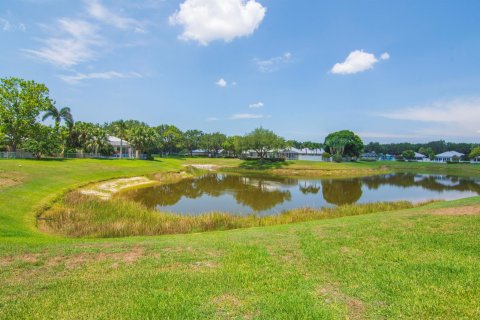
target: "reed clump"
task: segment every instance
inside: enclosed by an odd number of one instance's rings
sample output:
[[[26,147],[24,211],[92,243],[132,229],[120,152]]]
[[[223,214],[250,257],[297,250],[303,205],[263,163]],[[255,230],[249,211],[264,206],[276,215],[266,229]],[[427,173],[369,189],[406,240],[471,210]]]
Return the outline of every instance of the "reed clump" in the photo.
[[[199,232],[275,225],[367,214],[377,212],[385,212],[411,208],[418,206],[406,201],[343,205],[338,207],[317,209],[311,208],[302,208],[286,211],[279,214],[270,216],[246,215],[237,215],[229,213],[213,212],[200,215],[184,215],[160,212],[147,208],[141,204],[123,199],[115,198],[107,201],[99,199],[93,196],[84,195],[78,192],[70,192],[62,201],[57,203],[41,215],[38,222],[40,228],[46,231],[73,237],[116,237],[158,235]]]

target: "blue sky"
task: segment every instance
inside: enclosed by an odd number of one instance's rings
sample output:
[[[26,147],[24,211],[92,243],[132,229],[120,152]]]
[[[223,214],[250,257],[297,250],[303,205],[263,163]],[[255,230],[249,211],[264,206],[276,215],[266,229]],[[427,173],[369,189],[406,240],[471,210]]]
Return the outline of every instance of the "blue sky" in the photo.
[[[436,139],[478,142],[480,134],[480,1],[358,1],[220,0],[147,0],[142,1],[112,0],[1,0],[0,8],[0,77],[16,76],[45,83],[59,106],[71,106],[76,120],[99,122],[133,118],[155,125],[165,123],[174,124],[183,130],[194,128],[208,132],[221,131],[227,134],[243,134],[259,126],[271,129],[288,139],[321,141],[330,132],[343,129],[355,130],[365,141],[428,141]]]

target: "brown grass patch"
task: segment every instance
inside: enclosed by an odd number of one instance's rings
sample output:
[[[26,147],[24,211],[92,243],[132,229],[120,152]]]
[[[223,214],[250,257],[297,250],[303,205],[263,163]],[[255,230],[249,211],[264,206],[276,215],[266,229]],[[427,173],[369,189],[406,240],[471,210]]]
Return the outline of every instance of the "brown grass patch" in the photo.
[[[330,304],[330,303],[343,304],[346,306],[348,313],[348,319],[364,319],[365,308],[364,303],[360,300],[356,298],[347,295],[343,293],[337,288],[333,286],[324,286],[315,291],[317,296],[323,298],[325,303]]]
[[[20,184],[24,181],[24,177],[22,174],[13,172],[7,172],[9,173],[4,172],[0,172],[0,189],[1,189],[13,186]]]
[[[238,314],[238,310],[243,306],[243,302],[235,296],[227,293],[216,297],[212,299],[212,303],[215,307],[217,311],[218,316],[222,318],[233,318]]]
[[[429,213],[434,215],[451,216],[465,216],[476,215],[480,215],[480,206],[464,206],[460,207],[456,207],[448,208],[436,209],[429,212]]]

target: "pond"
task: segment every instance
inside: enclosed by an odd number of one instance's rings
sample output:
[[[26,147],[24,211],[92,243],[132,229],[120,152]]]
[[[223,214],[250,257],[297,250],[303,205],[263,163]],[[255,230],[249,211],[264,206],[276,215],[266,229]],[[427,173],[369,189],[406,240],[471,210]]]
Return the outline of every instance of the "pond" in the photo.
[[[163,212],[172,212],[182,214],[200,214],[213,211],[230,212],[236,214],[250,214],[265,215],[276,214],[286,210],[302,207],[311,207],[315,208],[336,206],[346,204],[404,200],[417,202],[434,199],[451,200],[480,195],[480,179],[466,178],[453,176],[401,173],[378,175],[358,178],[338,179],[299,179],[217,173],[210,173],[194,179],[188,179],[175,183],[136,189],[123,192],[118,196],[133,200]]]

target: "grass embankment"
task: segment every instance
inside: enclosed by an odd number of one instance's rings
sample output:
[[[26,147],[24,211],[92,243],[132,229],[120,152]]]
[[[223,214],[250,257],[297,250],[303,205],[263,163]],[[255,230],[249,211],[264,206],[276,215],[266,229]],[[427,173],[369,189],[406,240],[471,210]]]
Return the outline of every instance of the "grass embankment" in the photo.
[[[437,203],[411,209],[276,226],[196,234],[108,239],[69,239],[42,234],[35,227],[35,212],[67,191],[90,182],[117,177],[148,175],[161,171],[179,171],[187,161],[167,159],[155,162],[80,160],[55,162],[45,161],[0,161],[0,178],[15,180],[0,189],[0,319],[68,319],[155,318],[188,319],[198,318],[321,319],[400,318],[422,319],[431,318],[452,319],[480,317],[480,281],[479,198]],[[479,176],[479,167],[432,165],[428,167],[412,164],[410,169],[422,172],[441,172],[455,170],[455,174]],[[386,164],[357,164],[372,168]],[[203,163],[213,163],[210,158]]]
[[[76,192],[71,192],[62,202],[55,205],[43,215],[40,224],[40,228],[45,231],[72,237],[117,237],[155,235],[199,232],[254,227],[259,227],[341,217],[366,214],[376,212],[385,212],[415,207],[409,202],[377,203],[358,205],[349,205],[333,208],[316,209],[310,208],[301,208],[270,216],[248,215],[244,216],[218,212],[214,212],[193,216],[168,213],[161,213],[134,202],[123,199],[102,200],[95,196],[86,196]]]

